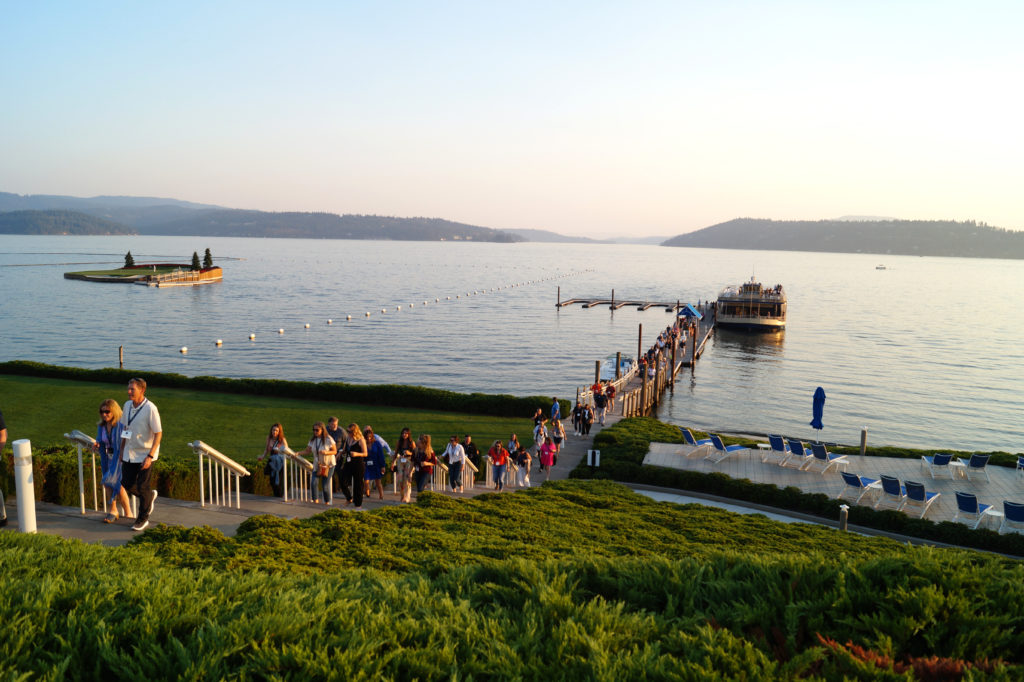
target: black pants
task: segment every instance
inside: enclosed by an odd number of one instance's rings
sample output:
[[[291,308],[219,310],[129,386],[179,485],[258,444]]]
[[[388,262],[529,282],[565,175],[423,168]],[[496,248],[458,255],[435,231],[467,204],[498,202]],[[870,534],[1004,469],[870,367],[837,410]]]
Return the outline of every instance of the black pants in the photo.
[[[588,420],[582,420],[582,431],[584,435],[589,435],[591,428],[591,422]]]
[[[363,499],[366,461],[366,457],[353,457],[350,462],[346,462],[342,469],[341,482],[341,489],[347,501],[353,502],[356,507],[361,507]]]
[[[152,465],[144,470],[141,463],[122,462],[122,485],[128,493],[138,498],[138,512],[135,521],[140,522],[148,520],[150,510],[149,506],[150,498]]]

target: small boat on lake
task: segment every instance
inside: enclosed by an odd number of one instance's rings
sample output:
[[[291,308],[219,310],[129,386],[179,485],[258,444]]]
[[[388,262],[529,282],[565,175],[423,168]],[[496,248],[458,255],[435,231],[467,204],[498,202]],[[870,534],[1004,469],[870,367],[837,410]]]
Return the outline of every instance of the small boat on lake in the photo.
[[[610,356],[602,365],[600,376],[601,381],[613,381],[617,378],[615,369],[616,363],[615,356]],[[635,368],[637,364],[635,359],[629,356],[622,356],[620,363],[620,376],[624,376]]]
[[[726,327],[758,331],[777,331],[785,328],[787,304],[786,295],[781,284],[770,287],[764,287],[751,276],[751,280],[736,287],[727,287],[718,295],[717,304],[716,325]]]

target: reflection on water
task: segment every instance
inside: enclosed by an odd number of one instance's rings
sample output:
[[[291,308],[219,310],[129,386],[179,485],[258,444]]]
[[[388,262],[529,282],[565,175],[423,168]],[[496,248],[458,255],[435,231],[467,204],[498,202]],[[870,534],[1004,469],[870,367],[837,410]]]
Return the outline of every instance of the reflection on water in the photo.
[[[735,359],[745,361],[756,361],[783,355],[783,345],[785,338],[785,330],[761,331],[756,332],[721,328],[717,328],[714,333],[714,344],[716,352],[723,352],[732,354]]]
[[[0,360],[22,359],[85,367],[116,367],[118,346],[124,345],[126,368],[198,375],[407,383],[489,393],[569,396],[593,378],[595,360],[637,352],[638,326],[642,324],[644,349],[673,318],[660,309],[555,307],[560,285],[562,298],[608,298],[613,288],[617,300],[712,301],[723,287],[745,281],[753,264],[760,280],[783,283],[789,300],[785,332],[751,335],[723,329],[715,333],[693,373],[681,379],[660,410],[663,419],[701,429],[813,435],[809,426],[813,390],[822,385],[827,393],[823,439],[857,443],[862,425],[870,427],[870,443],[1019,451],[1018,417],[1024,412],[1024,324],[1016,298],[992,293],[1017,291],[1024,278],[1024,261],[888,257],[888,271],[875,271],[876,256],[575,244],[494,244],[176,237],[45,237],[4,235],[0,262],[0,274]],[[152,260],[187,260],[208,246],[215,257],[244,258],[225,263],[225,282],[203,287],[164,290],[63,280],[61,262],[100,260],[107,254],[160,254]]]

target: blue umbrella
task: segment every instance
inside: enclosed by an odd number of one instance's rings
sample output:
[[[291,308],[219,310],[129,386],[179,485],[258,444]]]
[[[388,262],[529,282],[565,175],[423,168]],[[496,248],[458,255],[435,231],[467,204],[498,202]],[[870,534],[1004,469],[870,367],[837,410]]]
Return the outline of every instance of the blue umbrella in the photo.
[[[813,396],[812,411],[812,418],[810,425],[815,429],[819,430],[823,429],[822,417],[824,405],[826,398],[823,388],[819,386],[815,391]]]

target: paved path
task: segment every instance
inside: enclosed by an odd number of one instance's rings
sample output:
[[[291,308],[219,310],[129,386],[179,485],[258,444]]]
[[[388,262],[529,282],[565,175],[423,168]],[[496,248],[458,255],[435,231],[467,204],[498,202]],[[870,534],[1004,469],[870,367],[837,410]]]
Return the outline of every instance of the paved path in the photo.
[[[266,514],[287,518],[306,518],[325,511],[325,506],[301,502],[284,502],[277,498],[242,493],[241,498],[241,509],[213,506],[201,507],[199,502],[158,497],[151,521],[153,525],[160,523],[190,527],[208,525],[230,536],[234,534],[241,523],[252,516]],[[102,524],[105,514],[88,509],[83,516],[78,508],[38,502],[36,506],[36,523],[38,532],[112,546],[123,545],[139,534],[131,530],[132,521],[122,518],[115,524]],[[570,431],[560,453],[557,466],[552,467],[549,480],[560,480],[568,478],[569,473],[586,454],[594,435],[600,431],[601,426],[595,423],[589,438],[576,437],[571,434],[571,423],[566,423]],[[400,505],[397,497],[386,487],[383,501],[375,495],[364,499],[364,509],[371,509]],[[17,502],[13,495],[8,495],[6,506],[10,523],[1,531],[18,531]],[[474,489],[463,494],[447,493],[455,497],[470,497],[495,491],[478,482]],[[533,485],[540,485],[546,478],[538,473],[536,460],[531,475]],[[335,508],[345,510],[343,497],[335,493]],[[525,419],[523,432],[528,433],[532,428]],[[607,421],[608,425],[619,419],[611,416]],[[514,492],[518,488],[506,488],[506,493]]]

